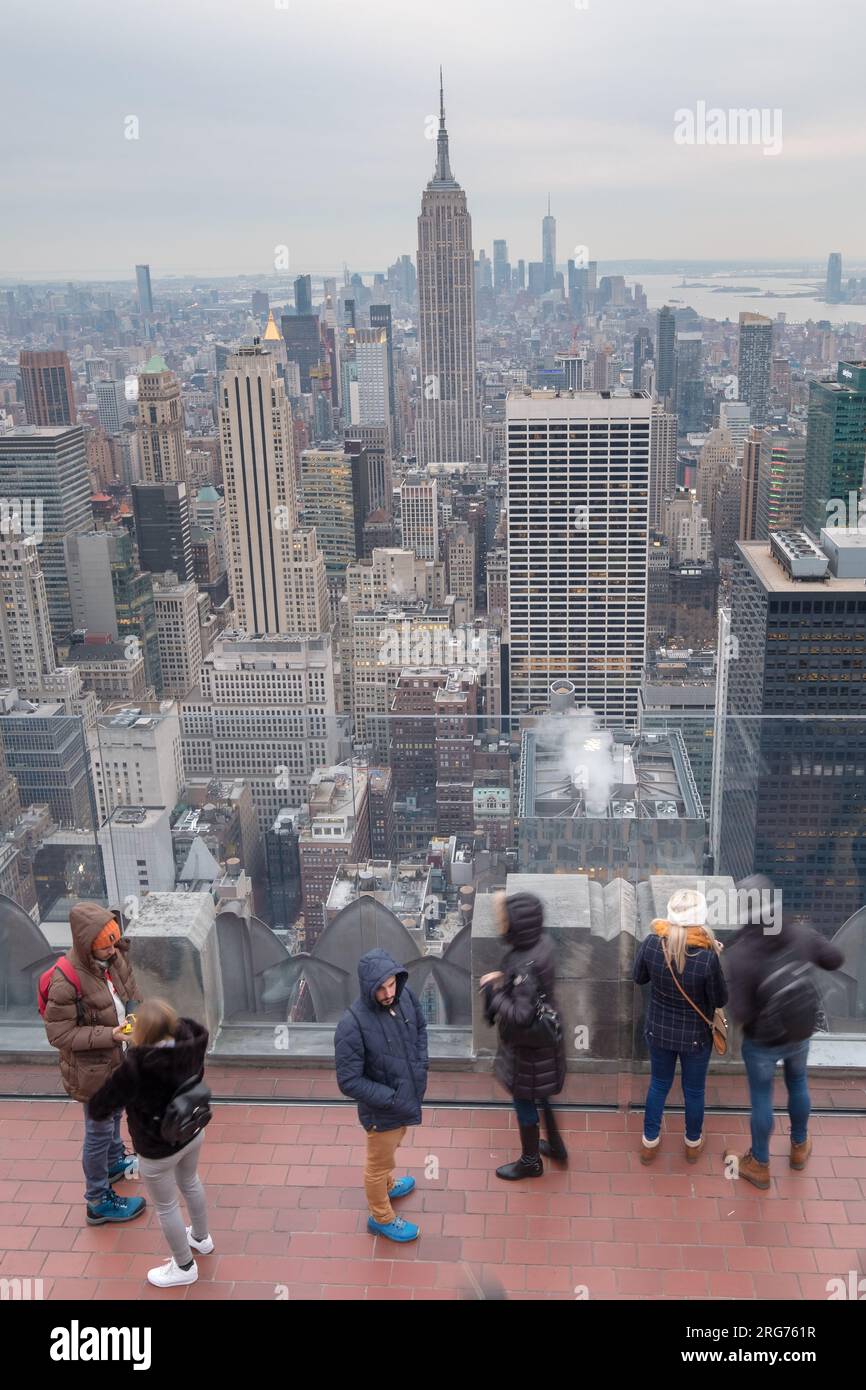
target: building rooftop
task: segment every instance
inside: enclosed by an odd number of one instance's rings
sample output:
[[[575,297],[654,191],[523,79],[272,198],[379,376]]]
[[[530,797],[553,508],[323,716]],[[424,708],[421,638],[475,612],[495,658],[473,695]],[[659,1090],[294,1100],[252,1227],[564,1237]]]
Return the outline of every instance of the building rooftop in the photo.
[[[403,919],[412,919],[412,925],[420,925],[430,896],[430,866],[411,863],[393,863],[389,861],[369,860],[363,863],[342,865],[337,871],[326,904],[326,911],[330,917],[361,896],[369,895]]]
[[[510,391],[505,405],[508,421],[530,418],[544,419],[548,417],[578,418],[639,417],[651,418],[653,403],[647,392],[626,390],[581,392],[523,388]]]
[[[561,741],[557,741],[558,728],[547,718],[539,728],[524,729],[520,764],[519,815],[526,818],[700,820],[704,813],[679,730],[652,731],[636,736],[623,734],[612,737],[604,731],[593,732],[580,717],[574,719],[574,734],[567,728],[572,721],[564,715],[561,726]]]
[[[863,578],[837,578],[828,567],[825,579],[793,579],[773,557],[769,543],[738,541],[736,547],[760,582],[766,593],[791,597],[814,595],[832,597],[837,594],[849,596],[854,592],[866,595]]]

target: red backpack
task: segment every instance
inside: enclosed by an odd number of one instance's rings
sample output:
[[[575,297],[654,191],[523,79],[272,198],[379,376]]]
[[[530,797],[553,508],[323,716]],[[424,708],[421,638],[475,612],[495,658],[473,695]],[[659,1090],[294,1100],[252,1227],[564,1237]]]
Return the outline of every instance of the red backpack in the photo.
[[[49,990],[55,970],[59,969],[68,982],[76,989],[76,1006],[77,1022],[81,1025],[83,1013],[83,994],[80,980],[74,968],[66,956],[61,956],[55,963],[40,976],[38,984],[38,1006],[40,1015],[44,1017],[48,1001]]]

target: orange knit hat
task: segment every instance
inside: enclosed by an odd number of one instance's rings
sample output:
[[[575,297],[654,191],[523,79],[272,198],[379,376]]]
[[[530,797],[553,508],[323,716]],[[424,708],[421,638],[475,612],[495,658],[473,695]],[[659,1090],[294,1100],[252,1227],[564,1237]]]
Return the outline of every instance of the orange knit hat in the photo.
[[[110,920],[105,925],[91,943],[91,952],[93,952],[113,946],[121,939],[121,929],[114,920]]]

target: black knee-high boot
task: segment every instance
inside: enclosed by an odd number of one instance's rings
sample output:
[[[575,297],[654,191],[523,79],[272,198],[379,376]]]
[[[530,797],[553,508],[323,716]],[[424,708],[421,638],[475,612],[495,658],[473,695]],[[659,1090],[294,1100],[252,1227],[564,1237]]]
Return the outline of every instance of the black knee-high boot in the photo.
[[[531,1126],[519,1125],[522,1150],[521,1156],[517,1161],[499,1167],[496,1171],[498,1177],[507,1180],[516,1180],[531,1177],[537,1177],[543,1174],[543,1164],[539,1154],[539,1127],[537,1123]]]
[[[547,1138],[540,1143],[540,1151],[544,1156],[566,1165],[568,1161],[568,1153],[557,1124],[555,1113],[549,1101],[545,1099],[542,1103],[543,1111],[543,1124]]]

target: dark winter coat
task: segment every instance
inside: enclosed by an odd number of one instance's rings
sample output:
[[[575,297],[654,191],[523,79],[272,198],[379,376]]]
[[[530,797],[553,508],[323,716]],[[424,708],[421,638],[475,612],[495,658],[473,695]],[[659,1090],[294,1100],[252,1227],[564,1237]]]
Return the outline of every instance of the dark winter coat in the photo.
[[[69,1096],[80,1102],[87,1102],[123,1060],[123,1046],[112,1035],[119,1025],[117,1012],[106,978],[107,973],[121,1001],[127,1005],[137,998],[136,986],[131,966],[128,961],[129,941],[120,939],[106,973],[91,954],[91,944],[107,923],[115,919],[115,914],[93,902],[82,902],[72,909],[69,917],[73,944],[67,955],[81,983],[82,995],[78,1004],[76,990],[59,969],[55,971],[49,986],[44,1020],[48,1042],[60,1051],[61,1082]]]
[[[494,1068],[496,1077],[515,1100],[540,1100],[559,1093],[565,1084],[565,1041],[541,1047],[520,1046],[519,1029],[530,1024],[535,1014],[536,985],[555,1009],[555,947],[551,938],[544,932],[541,905],[528,894],[519,894],[505,901],[510,924],[504,939],[509,948],[500,967],[505,980],[489,982],[484,987],[484,1005],[487,1022],[499,1026],[500,1033]],[[527,967],[531,961],[532,979],[527,977]]]
[[[648,1046],[679,1053],[700,1051],[712,1043],[712,1032],[678,990],[666,961],[662,938],[652,932],[642,943],[635,960],[633,978],[638,985],[649,983],[651,987],[645,1018],[644,1035]],[[684,969],[679,981],[684,991],[708,1019],[712,1020],[715,1010],[724,1006],[727,1001],[728,993],[717,952],[711,947],[687,947]]]
[[[799,961],[809,961],[823,970],[834,971],[844,963],[844,955],[838,947],[809,927],[783,922],[781,932],[769,933],[761,922],[742,925],[726,948],[724,956],[725,972],[729,986],[731,1013],[742,1026],[745,1037],[751,1037],[758,1015],[758,989],[764,978],[778,967],[780,955],[790,948]]]
[[[167,1157],[185,1146],[167,1144],[160,1134],[161,1123],[171,1098],[183,1083],[193,1077],[202,1079],[209,1034],[204,1027],[192,1019],[181,1018],[173,1046],[131,1046],[121,1064],[90,1101],[90,1113],[97,1120],[106,1118],[120,1107],[125,1107],[130,1133],[136,1153],[146,1158],[155,1159]]]
[[[367,952],[358,963],[360,996],[338,1023],[335,1035],[336,1080],[342,1093],[357,1100],[360,1123],[366,1131],[384,1131],[421,1123],[423,1098],[427,1087],[428,1056],[426,1023],[417,1000],[407,984],[408,973],[380,948]],[[390,1009],[385,1008],[375,999],[375,992],[391,975],[396,977],[396,998]]]

